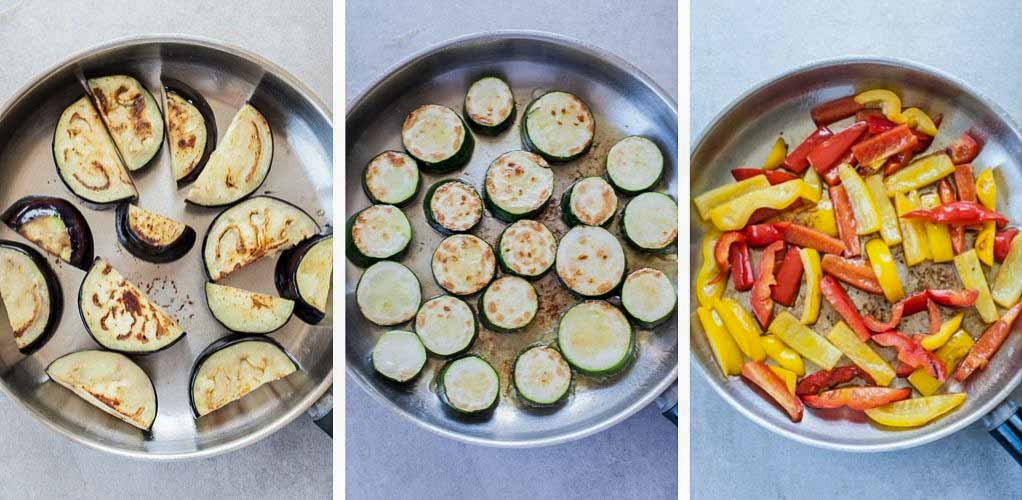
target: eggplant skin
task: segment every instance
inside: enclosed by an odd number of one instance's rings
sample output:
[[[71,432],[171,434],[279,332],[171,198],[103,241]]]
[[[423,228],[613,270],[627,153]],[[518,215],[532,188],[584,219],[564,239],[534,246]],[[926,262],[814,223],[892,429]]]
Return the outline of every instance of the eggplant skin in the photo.
[[[177,260],[189,252],[196,242],[197,234],[195,230],[186,224],[183,231],[173,242],[163,245],[155,245],[150,242],[133,230],[130,224],[129,211],[130,203],[125,203],[118,206],[115,212],[115,226],[118,239],[122,246],[137,258],[154,263],[165,263]]]
[[[18,350],[25,355],[29,355],[35,352],[49,340],[59,325],[63,310],[63,293],[58,279],[45,258],[36,250],[24,244],[8,240],[0,240],[0,247],[14,250],[23,253],[29,257],[43,276],[47,284],[50,306],[49,316],[43,332],[35,341]]]
[[[193,395],[193,388],[200,369],[206,360],[217,352],[236,344],[253,341],[260,342],[265,342],[280,350],[294,365],[297,371],[302,371],[302,367],[292,355],[271,337],[265,335],[255,334],[231,334],[215,341],[201,351],[193,365],[192,369],[189,376],[189,403],[195,418],[202,417],[197,407]]]
[[[39,217],[52,216],[59,217],[66,227],[71,244],[71,256],[68,263],[87,272],[94,258],[94,241],[90,226],[81,212],[70,202],[62,198],[43,196],[26,196],[13,203],[0,217],[6,225],[20,234],[20,228],[25,224]]]
[[[296,246],[281,253],[276,263],[274,280],[276,287],[281,296],[295,302],[294,314],[307,323],[313,325],[319,324],[325,318],[326,313],[309,304],[302,296],[298,288],[297,272],[304,257],[316,244],[325,239],[332,238],[332,233],[326,233],[307,239]]]
[[[204,169],[209,158],[216,146],[218,137],[214,112],[203,96],[197,91],[183,82],[168,78],[163,78],[162,82],[166,93],[175,93],[196,108],[204,121],[206,132],[206,141],[204,151],[196,165],[184,176],[176,181],[179,188],[195,181]],[[171,141],[171,132],[170,122],[171,114],[168,105],[164,103],[165,110],[164,114],[167,121],[166,132],[166,140]]]

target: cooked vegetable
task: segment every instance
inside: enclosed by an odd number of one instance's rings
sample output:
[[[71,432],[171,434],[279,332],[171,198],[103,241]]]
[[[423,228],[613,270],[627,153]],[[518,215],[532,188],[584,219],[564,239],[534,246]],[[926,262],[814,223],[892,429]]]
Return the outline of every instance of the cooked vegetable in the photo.
[[[820,200],[820,194],[803,180],[799,179],[768,187],[740,196],[713,208],[709,215],[715,226],[722,231],[741,229],[746,225],[755,210],[764,208],[785,209],[797,200],[802,199],[815,203]]]
[[[507,129],[514,121],[516,107],[513,93],[509,85],[501,78],[491,76],[478,79],[469,87],[464,100],[464,112],[469,122],[477,131],[490,135],[495,135]]]
[[[187,201],[202,206],[217,207],[231,204],[252,194],[262,185],[270,170],[273,156],[273,138],[270,126],[265,117],[251,104],[246,104],[235,115],[222,138],[186,196]]]
[[[831,254],[843,254],[846,248],[844,244],[839,240],[829,235],[809,227],[787,222],[781,222],[774,225],[781,233],[784,240],[788,243],[805,248],[812,248],[824,253]]]
[[[925,368],[930,375],[940,381],[944,381],[947,375],[945,366],[938,360],[934,354],[924,349],[918,341],[895,331],[891,331],[874,335],[871,340],[882,346],[895,348],[897,352],[897,359],[904,365],[914,368]]]
[[[961,325],[964,318],[964,313],[959,313],[950,319],[942,323],[938,331],[934,333],[923,336],[920,340],[920,344],[927,350],[932,351],[936,350],[948,342],[952,335],[959,331]]]
[[[447,234],[466,232],[474,227],[482,220],[483,212],[483,201],[479,194],[472,186],[465,182],[453,179],[446,179],[433,184],[426,192],[423,203],[423,207],[427,222],[440,233]]]
[[[624,252],[618,240],[609,232],[603,228],[591,226],[576,226],[567,232],[560,240],[556,257],[556,273],[568,289],[584,297],[595,298],[608,296],[618,289],[624,278],[626,263]]]
[[[587,152],[592,144],[595,131],[595,121],[587,104],[573,94],[560,91],[550,91],[533,100],[526,108],[520,129],[523,146],[527,149],[544,157],[547,161],[564,162],[579,158]]]
[[[298,370],[298,364],[278,343],[268,336],[231,335],[215,341],[200,353],[192,370],[190,388],[190,403],[196,417],[201,417],[242,398],[264,385],[288,376]]]
[[[754,314],[761,327],[765,328],[769,325],[773,307],[773,302],[771,296],[771,287],[777,283],[774,277],[774,271],[777,252],[783,250],[785,242],[779,241],[768,246],[764,251],[760,259],[758,276],[755,280],[749,296],[749,300]]]
[[[122,75],[116,75],[89,79],[88,86],[100,114],[128,170],[133,171],[141,169],[152,162],[162,145],[164,136],[164,123],[162,114],[152,94],[133,77]]]
[[[734,338],[728,333],[722,320],[716,311],[711,307],[703,305],[697,309],[697,314],[715,357],[725,377],[740,374],[743,360],[742,353]]]
[[[421,288],[418,279],[407,267],[392,261],[380,261],[367,268],[363,273],[356,287],[356,301],[360,311],[367,320],[382,326],[400,325],[415,316],[421,301]]]
[[[116,211],[116,232],[121,245],[133,255],[148,262],[161,263],[171,262],[179,259],[190,251],[196,240],[196,232],[189,226],[171,219],[143,209],[133,204],[126,203],[119,206]]]
[[[668,276],[661,271],[650,268],[642,268],[629,274],[623,284],[621,294],[621,304],[626,314],[637,324],[644,328],[653,328],[667,321],[672,315],[677,305],[678,295]]]
[[[894,258],[885,242],[879,239],[872,239],[865,244],[866,251],[871,267],[888,302],[894,303],[903,298],[905,294]]]
[[[811,109],[811,116],[814,123],[818,126],[825,126],[849,117],[856,115],[864,106],[856,100],[855,96],[847,96],[822,103]]]
[[[531,220],[520,220],[504,228],[497,240],[498,253],[497,258],[503,272],[532,280],[542,277],[554,264],[557,251],[557,241],[554,236],[546,226],[539,222]]]
[[[63,310],[63,297],[59,281],[44,257],[28,246],[12,241],[0,240],[0,294],[17,348],[24,354],[30,354],[47,342],[58,326]]]
[[[992,323],[998,319],[998,313],[988,286],[986,278],[974,249],[956,256],[953,260],[960,280],[964,288],[978,291],[978,297],[975,303],[975,307],[981,318],[986,323]]]
[[[84,350],[64,355],[54,361],[45,370],[50,379],[73,392],[79,397],[108,414],[144,431],[150,431],[157,414],[158,403],[155,388],[149,376],[136,364],[123,354],[98,350]]]
[[[631,360],[634,347],[633,331],[624,314],[616,307],[605,301],[589,300],[572,306],[562,317],[558,326],[557,341],[559,349],[570,365],[580,372],[593,376],[609,376],[622,370]]]
[[[957,226],[968,226],[977,225],[984,222],[994,222],[1000,224],[1007,224],[1007,218],[998,213],[984,208],[975,202],[961,201],[956,201],[949,203],[934,205],[923,210],[916,210],[906,214],[904,218],[915,219],[921,219],[935,224]]]
[[[713,229],[702,239],[701,265],[695,279],[697,301],[700,306],[711,307],[714,301],[722,296],[726,287],[726,271],[719,266],[714,258],[714,251],[721,234]]]
[[[971,376],[975,371],[984,369],[1010,333],[1013,326],[1022,311],[1022,304],[1017,304],[1010,309],[998,320],[987,328],[962,362],[954,374],[954,378],[959,382],[963,382]]]
[[[295,304],[290,300],[213,283],[206,283],[205,290],[207,304],[215,319],[229,330],[241,333],[268,334],[284,326],[291,317]]]
[[[330,295],[333,267],[333,247],[332,234],[326,234],[307,239],[293,248],[283,252],[277,262],[274,276],[276,288],[281,295],[295,302],[295,314],[306,323],[318,325],[325,317],[330,305]]]
[[[955,409],[965,401],[967,395],[963,393],[956,393],[908,399],[875,408],[865,410],[868,417],[875,422],[892,427],[915,427],[923,425]]]
[[[821,261],[818,251],[812,248],[801,248],[799,252],[805,272],[807,294],[804,299],[803,310],[800,322],[805,325],[810,325],[816,323],[819,315],[822,292],[821,294],[820,286],[822,275]]]
[[[822,278],[820,285],[821,292],[831,306],[841,317],[844,321],[848,323],[858,336],[860,340],[865,341],[869,340],[871,333],[869,329],[850,298],[841,286],[831,276],[827,275]]]
[[[886,194],[883,184],[883,176],[878,174],[867,177],[865,182],[869,192],[876,205],[880,221],[880,234],[885,244],[890,247],[898,244],[902,242],[902,236],[900,228],[898,215],[893,204]]]
[[[71,203],[61,198],[41,196],[27,196],[13,203],[0,217],[6,225],[47,252],[76,267],[86,271],[94,259],[93,238],[89,225],[82,213]]]
[[[215,115],[206,100],[197,92],[180,82],[164,79],[167,140],[170,152],[172,173],[179,186],[196,180],[205,167],[216,145],[217,135]]]
[[[795,391],[797,395],[802,396],[813,394],[818,394],[825,390],[850,381],[857,377],[860,378],[870,386],[877,385],[870,375],[855,365],[846,365],[829,369],[823,369],[810,374],[802,379],[798,384]]]
[[[768,365],[768,368],[784,382],[785,387],[788,391],[790,393],[794,394],[796,388],[798,376],[793,372],[779,366],[773,365]]]
[[[810,361],[822,368],[827,369],[833,368],[842,356],[842,352],[837,349],[821,336],[801,323],[787,311],[781,311],[769,326],[769,332],[779,338],[788,346]]]
[[[955,141],[946,148],[947,153],[951,158],[953,163],[958,164],[965,164],[971,162],[979,153],[980,147],[976,140],[967,132],[963,132]]]
[[[749,361],[742,366],[742,376],[760,388],[787,412],[792,422],[800,422],[803,416],[803,405],[801,401],[794,393],[789,391],[783,380],[772,371],[762,361]]]
[[[1016,304],[1022,296],[1022,238],[1017,238],[1011,243],[1009,251],[997,271],[991,290],[992,299],[1002,307],[1008,308]]]
[[[823,272],[843,282],[868,293],[879,295],[884,292],[873,269],[865,260],[845,258],[835,255],[829,254],[822,257],[821,265]]]
[[[934,183],[954,172],[954,164],[946,154],[940,153],[921,158],[914,161],[903,169],[887,177],[884,183],[888,196],[892,196],[897,193],[904,193],[921,188]]]
[[[895,377],[895,373],[892,367],[863,340],[842,321],[838,321],[827,335],[826,339],[846,356],[858,367],[867,373],[880,386],[889,386]]]
[[[820,126],[792,151],[788,155],[784,160],[783,165],[786,169],[799,174],[805,171],[809,165],[808,154],[818,145],[833,135],[831,131],[824,126]]]
[[[355,213],[348,219],[347,226],[348,231],[347,256],[352,263],[363,267],[380,260],[397,259],[406,251],[412,239],[412,227],[407,217],[399,208],[389,205],[372,205]]]
[[[860,137],[866,132],[867,126],[866,122],[858,122],[824,140],[813,148],[807,156],[809,162],[816,172],[823,174],[838,164],[841,159],[848,153],[853,144],[859,141]]]
[[[844,250],[843,255],[850,257],[855,257],[861,255],[860,244],[858,237],[857,224],[851,202],[845,187],[840,185],[829,188],[829,194],[833,205],[835,218],[839,234]]]
[[[104,207],[137,197],[137,191],[119,156],[113,141],[108,134],[101,118],[88,97],[82,97],[67,107],[59,118],[54,132],[53,153],[58,175],[72,193],[97,207]]]
[[[975,343],[969,333],[963,330],[958,330],[948,342],[936,350],[935,354],[938,360],[944,364],[947,373],[953,373],[959,364],[967,355]],[[906,378],[923,396],[933,395],[944,383],[931,376],[925,368],[918,368]]]
[[[655,189],[661,178],[664,170],[664,159],[659,147],[652,141],[642,136],[631,136],[620,140],[611,147],[606,160],[606,171],[609,182],[619,191],[628,196]]]
[[[786,307],[792,307],[797,299],[801,285],[803,272],[803,263],[797,248],[792,247],[786,250],[782,261],[775,273],[775,279],[776,283],[771,287],[771,299],[776,302]]]
[[[498,402],[500,385],[497,372],[489,363],[482,358],[474,355],[470,355],[449,362],[442,368],[438,380],[438,388],[443,402],[457,412],[469,415],[479,415],[495,408]]]
[[[676,241],[678,234],[678,207],[674,200],[666,194],[655,192],[647,192],[634,197],[627,203],[622,211],[622,233],[625,239],[640,250],[656,252],[663,251]]]
[[[495,271],[495,257],[492,249],[487,242],[473,235],[457,234],[445,238],[434,251],[431,262],[431,267],[434,278],[439,285],[450,293],[456,295],[471,295],[483,289],[493,278]]]
[[[744,355],[756,361],[763,361],[767,356],[761,342],[760,330],[753,318],[744,307],[732,298],[721,298],[714,303],[713,308],[722,321],[728,332],[733,338]]]
[[[607,181],[600,177],[585,177],[572,184],[563,194],[561,200],[562,218],[569,227],[581,224],[595,226],[608,226],[616,212],[618,200],[613,188]]]
[[[370,200],[377,204],[388,204],[396,206],[403,206],[411,202],[418,191],[421,181],[421,177],[418,166],[414,158],[405,153],[394,151],[385,151],[372,159],[363,172],[362,181],[363,188]]]
[[[916,191],[912,191],[907,194],[897,192],[894,197],[903,237],[902,244],[906,266],[913,266],[930,258],[929,241],[925,223],[919,220],[905,219],[904,215],[921,207],[921,199]]]
[[[938,190],[941,207],[948,206],[957,202],[957,196],[947,177],[938,181]],[[962,225],[950,225],[949,229],[953,250],[956,255],[964,252],[965,244],[965,227]],[[956,164],[956,175],[958,171],[958,167]]]
[[[540,156],[523,151],[511,151],[500,156],[491,163],[486,172],[484,182],[483,198],[487,207],[495,217],[506,222],[513,222],[521,219],[534,217],[539,214],[553,193],[553,173],[546,161]]]
[[[561,401],[567,396],[572,380],[572,371],[560,352],[550,346],[534,346],[527,349],[518,355],[513,366],[513,383],[519,395],[529,403],[542,406],[555,404]]]
[[[972,289],[956,290],[927,289],[899,301],[892,308],[891,317],[888,322],[882,323],[872,317],[866,317],[865,321],[871,331],[878,332],[885,332],[897,328],[903,317],[927,310],[927,302],[931,300],[937,304],[948,307],[961,308],[972,307],[979,295],[978,291]]]
[[[525,279],[515,276],[504,276],[493,281],[480,295],[478,307],[481,321],[486,328],[500,332],[510,332],[525,328],[535,319],[539,306],[539,297],[534,287]]]
[[[466,124],[454,111],[444,106],[429,104],[418,107],[407,116],[402,126],[402,142],[405,149],[419,164],[421,168],[429,172],[438,173],[450,172],[463,166],[469,161],[474,149],[475,141]]]
[[[930,252],[930,256],[935,263],[948,262],[952,260],[955,255],[949,230],[946,225],[926,221],[925,226],[928,242],[928,247]],[[939,201],[935,193],[929,193],[921,196],[921,205],[924,210],[918,210],[905,214],[902,218],[909,219],[920,218],[926,220],[920,214],[929,212],[929,209],[936,209],[939,205]]]
[[[856,410],[866,410],[908,398],[911,394],[911,389],[907,388],[867,387],[847,387],[826,391],[817,395],[806,395],[801,398],[806,405],[814,408],[827,409],[846,407]]]
[[[767,158],[764,162],[762,168],[765,170],[771,170],[776,169],[782,165],[788,153],[788,146],[782,137],[778,137],[772,146]]]
[[[766,335],[760,339],[768,357],[774,361],[779,365],[797,376],[803,376],[805,373],[805,367],[801,356],[796,352],[785,345],[779,338],[774,335]]]
[[[851,166],[846,163],[838,167],[840,178],[851,202],[851,206],[856,222],[856,230],[858,235],[866,235],[880,230],[882,223],[878,206],[865,182]]]
[[[476,320],[470,307],[462,300],[450,295],[442,295],[426,301],[418,311],[415,320],[415,330],[426,349],[431,353],[438,356],[456,356],[468,350],[476,338],[478,331]]]
[[[390,380],[399,383],[404,383],[416,377],[421,371],[427,359],[426,352],[421,341],[415,333],[397,330],[393,330],[385,333],[379,338],[372,352],[372,361],[374,369],[380,374]]]
[[[734,199],[742,196],[771,186],[766,176],[757,176],[733,183],[728,183],[721,186],[704,192],[693,198],[693,202],[700,216],[704,220],[709,220],[711,211],[720,206]]]

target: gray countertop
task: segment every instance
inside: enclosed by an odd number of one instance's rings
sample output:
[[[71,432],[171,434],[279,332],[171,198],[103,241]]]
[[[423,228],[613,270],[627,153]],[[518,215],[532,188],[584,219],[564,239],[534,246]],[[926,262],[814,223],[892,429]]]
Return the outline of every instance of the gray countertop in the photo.
[[[72,442],[45,427],[6,395],[0,394],[0,484],[4,498],[258,498],[329,498],[331,492],[332,441],[305,416],[257,444],[243,450],[210,459],[177,463],[147,463],[108,455]],[[332,42],[330,1],[320,0],[303,2],[301,7],[269,0],[228,0],[213,2],[112,2],[101,8],[100,3],[69,0],[9,0],[0,3],[0,101],[5,102],[40,73],[76,52],[111,40],[134,35],[182,33],[221,40],[259,54],[287,69],[327,103],[332,101]]]
[[[545,448],[518,450],[477,447],[441,438],[400,417],[370,397],[349,376],[346,395],[346,489],[349,497],[358,499],[393,498],[590,498],[671,499],[677,497],[677,430],[653,408],[647,408],[613,428],[577,442]],[[495,10],[491,1],[447,1],[441,6],[428,2],[347,2],[347,97],[353,98],[394,64],[429,46],[460,35],[496,29],[526,29],[551,31],[583,40],[617,54],[641,68],[676,99],[677,79],[677,7],[672,0],[627,2],[588,2],[580,10],[579,3],[522,1]],[[642,29],[607,29],[610,18],[617,25]]]
[[[912,59],[958,76],[1004,108],[1019,124],[1022,120],[1022,15],[1017,0],[977,2],[900,2],[896,1],[822,2],[810,9],[807,2],[756,2],[744,0],[692,1],[692,133],[698,136],[715,116],[744,91],[787,70],[818,59],[851,55],[877,55]],[[882,454],[853,454],[822,450],[792,442],[761,428],[731,408],[704,381],[697,368],[693,367],[691,399],[691,470],[693,498],[955,498],[1016,499],[1022,497],[1021,470],[978,424],[935,443],[908,450]],[[1022,390],[1012,396],[1022,401]]]

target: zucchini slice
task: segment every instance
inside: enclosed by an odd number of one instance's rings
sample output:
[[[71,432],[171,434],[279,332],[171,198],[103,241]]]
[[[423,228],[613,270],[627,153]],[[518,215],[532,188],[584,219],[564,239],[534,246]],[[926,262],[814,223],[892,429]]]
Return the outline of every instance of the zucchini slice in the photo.
[[[421,302],[421,289],[420,284],[414,273],[402,264],[391,261],[381,261],[372,265],[364,271],[356,287],[356,301],[360,311],[367,320],[382,326],[390,326],[404,323],[415,316]]]
[[[486,171],[484,183],[484,199],[487,206],[495,217],[506,222],[513,222],[520,219],[532,218],[541,211],[553,193],[553,172],[545,160],[540,156],[524,151],[512,151],[503,154],[493,161]]]
[[[598,298],[609,296],[619,287],[623,280],[626,266],[625,254],[618,240],[608,230],[595,226],[576,226],[567,232],[559,242],[556,259],[556,270],[559,277],[566,287],[583,297]]]
[[[443,295],[431,299],[424,303],[417,313],[415,323],[415,330],[427,350],[434,355],[444,357],[458,355],[468,350],[476,338],[478,331],[478,327],[471,308],[462,300],[450,295]]]
[[[495,256],[489,244],[476,236],[464,234],[457,234],[445,238],[433,253],[431,264],[432,272],[437,283],[443,288],[453,295],[471,295],[481,290],[492,280],[495,270]]]
[[[268,336],[231,335],[215,341],[200,353],[192,370],[190,389],[190,403],[196,417],[201,417],[242,398],[263,385],[283,378],[297,371],[299,365],[278,343]]]
[[[73,204],[61,198],[42,196],[27,196],[13,203],[0,217],[9,227],[45,251],[78,268],[86,270],[91,266],[94,255],[94,246],[92,233],[89,224],[83,215]]]
[[[216,320],[229,330],[240,333],[267,334],[277,330],[285,325],[292,315],[295,305],[291,300],[212,283],[206,283],[205,292],[207,305]]]
[[[552,347],[540,345],[528,348],[518,355],[513,366],[513,382],[516,390],[521,397],[531,404],[539,406],[547,406],[559,403],[567,396],[573,378],[573,374],[570,367],[559,351]]]
[[[79,292],[79,310],[87,331],[100,346],[113,351],[131,354],[148,354],[170,347],[184,336],[185,332],[176,321],[150,299],[138,288],[127,280],[105,260],[97,258],[83,280]]]
[[[355,264],[364,267],[377,261],[398,258],[408,247],[412,239],[412,226],[402,210],[392,205],[372,205],[350,216],[347,224],[348,232],[347,257]]]
[[[319,232],[319,227],[311,216],[293,204],[270,196],[257,196],[246,200],[223,211],[212,221],[205,237],[202,251],[204,267],[211,281],[217,282],[234,272],[262,259],[292,247]]]
[[[131,203],[126,203],[119,206],[116,211],[115,224],[118,239],[123,247],[136,257],[149,262],[158,263],[172,262],[179,259],[191,250],[196,240],[196,233],[194,229],[184,224],[141,208]]]
[[[657,145],[649,139],[639,136],[631,136],[618,141],[610,150],[606,159],[606,166],[607,176],[611,184],[624,194],[633,195],[654,189],[661,179],[664,169],[664,159],[662,153]]]
[[[423,203],[426,219],[434,229],[443,234],[461,233],[468,231],[474,227],[481,221],[483,214],[483,202],[477,191],[469,184],[460,180],[448,179],[433,184],[427,191]]]
[[[275,284],[281,295],[295,301],[295,314],[306,323],[317,324],[324,319],[330,304],[329,300],[332,281],[333,259],[332,234],[325,234],[304,241],[294,248],[284,252],[278,260],[275,273]]]
[[[164,120],[156,101],[150,92],[135,78],[123,74],[88,79],[88,86],[101,116],[128,170],[136,171],[150,164],[156,156],[163,143],[164,135]]]
[[[575,95],[561,91],[550,91],[533,100],[526,108],[521,128],[521,137],[524,148],[552,162],[565,162],[579,158],[591,148],[595,133],[595,121],[588,105]]]
[[[479,356],[469,355],[446,363],[441,371],[438,383],[443,402],[455,411],[465,414],[479,414],[491,410],[496,406],[499,399],[499,377],[495,369],[486,361]]]
[[[73,392],[78,396],[99,409],[143,431],[150,431],[157,414],[158,406],[157,394],[150,378],[140,367],[123,354],[99,350],[84,350],[62,356],[54,361],[45,370],[50,379]]]
[[[504,229],[498,239],[498,261],[502,270],[506,273],[516,275],[531,280],[535,280],[541,277],[554,265],[557,249],[557,241],[551,231],[542,223],[532,220],[523,219],[512,224]]]
[[[622,223],[622,234],[629,243],[640,250],[650,252],[659,252],[664,250],[674,243],[678,235],[678,208],[676,202],[668,195],[657,192],[647,192],[639,195],[629,201],[623,210]]]
[[[443,106],[430,104],[418,107],[407,116],[402,126],[402,140],[405,150],[418,161],[422,168],[432,173],[444,173],[460,168],[468,162],[474,150],[474,138],[463,120],[452,110]]]
[[[374,369],[381,375],[390,380],[399,383],[404,383],[416,377],[421,371],[427,359],[426,351],[423,344],[415,333],[405,331],[395,330],[384,333],[377,342],[372,352],[372,361]]]
[[[625,313],[639,325],[645,328],[652,328],[661,324],[671,317],[677,305],[678,298],[676,290],[666,274],[658,270],[650,268],[643,268],[629,274],[622,287],[621,296],[621,302]]]
[[[414,158],[405,153],[394,151],[385,151],[372,159],[363,172],[362,182],[363,188],[368,197],[373,203],[403,206],[410,203],[418,191],[421,181],[419,168]]]
[[[539,296],[531,283],[523,278],[515,276],[504,276],[492,282],[480,296],[479,301],[480,318],[484,326],[491,330],[501,332],[510,332],[522,329],[528,326],[536,316],[539,306]]]
[[[181,82],[164,80],[167,140],[170,152],[172,173],[179,186],[193,182],[204,169],[215,147],[217,136],[215,116],[210,106],[201,95]]]
[[[63,296],[58,279],[43,256],[31,247],[12,241],[0,240],[0,294],[17,347],[22,354],[30,354],[44,344],[52,335],[59,323],[63,308]]]
[[[607,181],[599,177],[586,177],[577,181],[565,191],[561,198],[562,218],[569,227],[579,225],[602,226],[606,227],[611,221],[617,209],[618,200],[613,188]]]
[[[72,193],[100,209],[123,201],[135,199],[138,195],[135,186],[119,156],[113,141],[107,132],[102,119],[87,96],[79,99],[65,109],[59,119],[54,132],[53,153],[58,175]]]
[[[235,115],[222,138],[188,192],[186,201],[202,206],[217,207],[231,204],[252,194],[262,185],[270,170],[273,156],[273,138],[271,129],[265,117],[251,104],[246,104]]]
[[[616,307],[605,301],[594,300],[576,304],[565,313],[558,326],[557,341],[560,351],[571,366],[583,373],[593,376],[607,376],[618,372],[630,362],[633,346],[633,334],[631,326],[623,313]]]
[[[489,135],[495,135],[505,130],[514,122],[515,108],[514,96],[510,87],[505,81],[500,78],[491,76],[482,78],[474,82],[467,91],[464,102],[464,113],[471,125],[479,132]]]

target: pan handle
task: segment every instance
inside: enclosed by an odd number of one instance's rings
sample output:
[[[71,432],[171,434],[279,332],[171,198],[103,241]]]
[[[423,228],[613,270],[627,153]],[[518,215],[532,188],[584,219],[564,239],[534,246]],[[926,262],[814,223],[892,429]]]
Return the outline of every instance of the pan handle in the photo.
[[[1021,466],[1022,464],[1022,405],[1010,399],[1003,402],[983,418],[983,422],[990,433]]]
[[[664,393],[657,397],[656,402],[657,405],[662,414],[676,426],[678,425],[678,384],[676,380]]]
[[[317,426],[325,432],[328,436],[332,438],[332,414],[333,410],[332,397],[332,387],[317,401],[311,406],[307,412]]]

